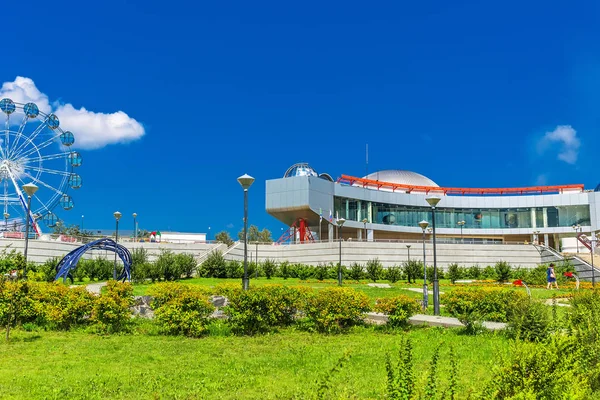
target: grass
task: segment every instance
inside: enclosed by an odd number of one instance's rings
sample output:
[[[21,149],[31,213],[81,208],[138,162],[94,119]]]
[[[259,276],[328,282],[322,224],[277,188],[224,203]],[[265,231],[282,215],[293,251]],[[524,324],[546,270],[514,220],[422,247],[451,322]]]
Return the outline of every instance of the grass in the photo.
[[[101,337],[81,331],[63,332],[27,332],[16,330],[10,343],[0,343],[0,388],[3,399],[62,399],[66,398],[107,399],[313,399],[319,383],[346,352],[350,357],[339,372],[330,376],[330,387],[326,398],[383,398],[385,394],[385,357],[389,352],[395,357],[400,334],[407,334],[413,341],[417,387],[424,387],[428,365],[437,343],[443,343],[440,372],[442,390],[446,387],[448,372],[447,349],[450,344],[454,346],[461,372],[458,377],[460,398],[465,398],[474,390],[479,390],[490,376],[496,353],[507,349],[510,342],[500,335],[465,336],[456,330],[433,328],[414,328],[404,333],[386,333],[376,327],[355,328],[348,334],[330,336],[305,333],[290,329],[276,334],[255,337],[211,336],[201,339],[140,335],[118,335]]]

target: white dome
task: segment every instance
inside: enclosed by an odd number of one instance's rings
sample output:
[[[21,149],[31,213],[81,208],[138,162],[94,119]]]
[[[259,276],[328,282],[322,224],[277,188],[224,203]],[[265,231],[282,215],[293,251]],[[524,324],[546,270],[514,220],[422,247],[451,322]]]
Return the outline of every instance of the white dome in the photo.
[[[378,181],[405,185],[420,186],[438,187],[440,186],[430,179],[420,174],[411,171],[401,170],[384,170],[369,174],[364,178],[372,180],[378,180]]]
[[[318,176],[315,170],[307,163],[297,163],[288,168],[284,175],[284,178],[299,176]]]

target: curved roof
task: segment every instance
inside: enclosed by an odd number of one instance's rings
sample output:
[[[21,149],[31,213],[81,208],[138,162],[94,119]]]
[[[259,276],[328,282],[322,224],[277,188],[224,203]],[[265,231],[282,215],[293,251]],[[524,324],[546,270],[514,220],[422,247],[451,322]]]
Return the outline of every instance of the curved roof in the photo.
[[[284,175],[284,178],[298,176],[318,176],[315,170],[307,163],[296,163],[287,169]]]
[[[367,179],[398,184],[418,186],[423,186],[438,187],[440,186],[430,179],[422,175],[415,172],[404,170],[384,170],[370,174],[363,178]]]

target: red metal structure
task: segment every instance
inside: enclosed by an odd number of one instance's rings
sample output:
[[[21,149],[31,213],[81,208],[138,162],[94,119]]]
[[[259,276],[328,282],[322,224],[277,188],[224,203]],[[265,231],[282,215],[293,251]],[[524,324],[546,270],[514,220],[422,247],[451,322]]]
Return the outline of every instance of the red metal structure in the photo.
[[[313,242],[315,241],[305,219],[299,217],[282,235],[277,241],[276,243],[282,243],[286,241],[295,237],[296,231],[298,231],[299,235],[299,239],[300,243],[309,242]]]
[[[347,175],[343,175],[338,179],[338,183],[343,183],[351,185],[358,185],[367,188],[373,188],[378,190],[382,188],[389,189],[393,191],[400,190],[409,193],[414,192],[435,193],[447,195],[449,194],[468,195],[496,195],[552,193],[562,193],[566,191],[579,192],[583,192],[584,188],[583,184],[560,185],[546,186],[519,187],[515,188],[459,188],[447,187],[419,186],[386,182],[375,180],[355,177]]]

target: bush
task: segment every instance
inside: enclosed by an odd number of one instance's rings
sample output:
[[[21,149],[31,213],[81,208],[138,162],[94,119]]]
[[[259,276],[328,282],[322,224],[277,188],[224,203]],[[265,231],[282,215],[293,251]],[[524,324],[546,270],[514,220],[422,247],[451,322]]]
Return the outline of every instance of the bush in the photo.
[[[302,303],[305,293],[299,289],[280,285],[266,285],[261,287],[253,288],[246,291],[233,291],[229,297],[229,303],[223,310],[228,317],[233,333],[251,335],[268,332],[275,328],[291,324],[295,314]]]
[[[374,311],[383,313],[388,315],[388,320],[387,325],[394,327],[402,327],[406,326],[410,317],[419,311],[419,305],[416,300],[404,295],[400,295],[395,297],[390,297],[377,299],[374,309]]]
[[[231,260],[226,262],[225,269],[225,273],[227,278],[232,278],[237,279],[242,278],[244,274],[243,267],[242,263],[238,261],[234,260]]]
[[[500,261],[495,264],[494,270],[495,268],[495,276],[497,281],[500,282],[506,282],[510,280],[511,269],[510,265],[506,262],[504,261]]]
[[[481,278],[482,273],[481,268],[477,265],[473,265],[467,269],[466,276],[470,279],[476,280]]]
[[[568,327],[571,334],[578,344],[581,353],[580,358],[582,369],[585,371],[591,386],[593,390],[600,390],[600,291],[596,290],[590,291],[581,291],[576,293],[571,302],[571,306],[567,312]]]
[[[380,278],[383,272],[383,268],[381,263],[376,257],[375,259],[369,260],[366,265],[366,274],[368,278],[375,282]]]
[[[238,294],[238,292],[242,291],[242,286],[241,282],[237,283],[232,283],[228,282],[226,283],[220,283],[216,285],[212,290],[212,294],[223,296],[229,298],[233,296]]]
[[[0,274],[4,274],[9,272],[13,270],[22,270],[26,264],[24,255],[16,250],[14,249],[8,251],[5,247],[0,254]]]
[[[99,333],[113,333],[128,330],[130,324],[131,314],[130,308],[133,304],[133,286],[129,283],[123,283],[110,280],[106,287],[106,292],[96,299],[94,303],[91,320],[97,324]]]
[[[327,265],[319,263],[315,268],[313,277],[318,280],[321,281],[325,280],[325,279],[329,278],[329,268]]]
[[[541,303],[530,300],[516,303],[513,310],[511,310],[508,320],[508,334],[513,338],[526,341],[539,342],[546,340],[550,332],[551,321],[548,308],[547,306]]]
[[[44,263],[38,266],[38,271],[41,272],[41,280],[45,282],[53,282],[55,277],[57,273],[56,268],[61,259],[60,257],[55,257],[45,261]],[[85,275],[85,268],[82,268],[80,264],[75,269],[83,269]],[[81,260],[80,263],[83,261],[85,260]]]
[[[496,277],[496,273],[494,267],[487,265],[482,271],[482,275],[481,277],[485,279],[493,279]]]
[[[395,283],[401,279],[402,279],[402,271],[400,267],[398,266],[393,266],[389,268],[388,268],[386,272],[386,279],[392,283]]]
[[[215,278],[225,278],[227,275],[226,266],[226,262],[221,251],[215,250],[210,253],[206,259],[202,264],[201,269],[202,273],[200,274],[204,277]]]
[[[267,257],[262,264],[262,270],[264,273],[267,279],[270,279],[277,274],[277,265],[274,260],[268,259]]]
[[[148,262],[148,257],[147,250],[141,247],[132,250],[131,255],[132,260],[131,271],[132,279],[137,282],[143,282],[146,278],[147,269],[146,266]]]
[[[310,266],[305,265],[301,264],[295,264],[294,269],[294,273],[298,279],[302,280],[306,280],[309,278],[313,276],[313,268]]]
[[[352,326],[363,323],[363,314],[370,310],[368,296],[362,292],[355,291],[355,289],[339,287],[329,287],[320,290],[312,295],[308,296],[304,310],[306,317],[306,326],[310,329],[320,332],[333,333],[342,331]]]
[[[206,333],[209,322],[209,317],[214,310],[214,306],[209,302],[207,295],[197,290],[183,290],[159,306],[155,308],[155,320],[161,330],[165,333],[173,335],[183,335],[191,337],[199,337]]]
[[[352,263],[348,272],[348,277],[352,280],[358,281],[362,279],[364,274],[364,267],[360,264],[356,262]]]
[[[279,271],[279,276],[286,280],[290,277],[291,274],[290,265],[288,261],[284,261],[280,264]]]
[[[70,288],[59,283],[52,283],[48,284],[38,284],[32,290],[32,299],[38,315],[37,323],[47,323],[52,327],[60,329],[67,330],[76,325],[81,325],[87,322],[92,312],[95,296],[87,291],[83,286],[74,288]]]
[[[530,300],[526,294],[512,289],[498,288],[458,288],[450,292],[446,293],[442,297],[447,312],[456,317],[464,323],[469,323],[475,320],[479,321],[484,320],[503,322],[507,322],[513,312],[518,309],[520,303]]]
[[[197,267],[197,262],[193,254],[185,253],[180,253],[175,255],[176,272],[180,274],[179,277],[182,275],[188,278],[192,277],[196,271]]]
[[[166,250],[161,250],[161,253],[155,262],[155,266],[162,274],[162,278],[165,280],[177,280],[181,278],[185,271],[183,269],[185,265],[179,262],[178,261],[178,256],[184,256],[182,255],[175,255],[172,251]],[[181,262],[189,262],[189,260],[183,260],[182,258]],[[192,263],[196,263],[195,262],[192,255]]]
[[[456,280],[461,279],[460,272],[458,264],[454,263],[453,263],[448,266],[447,275],[448,277],[451,281],[451,283],[455,283]]]
[[[403,264],[404,273],[409,283],[416,283],[418,278],[423,278],[423,263],[415,260],[409,260]]]
[[[149,286],[148,293],[152,298],[152,308],[156,310],[175,298],[191,292],[196,292],[208,296],[212,289],[202,286],[185,284],[177,282],[164,282]]]
[[[32,314],[32,302],[30,296],[30,285],[26,282],[14,282],[0,281],[0,325],[6,328],[6,340],[9,340],[10,328],[21,322],[26,318]]]

